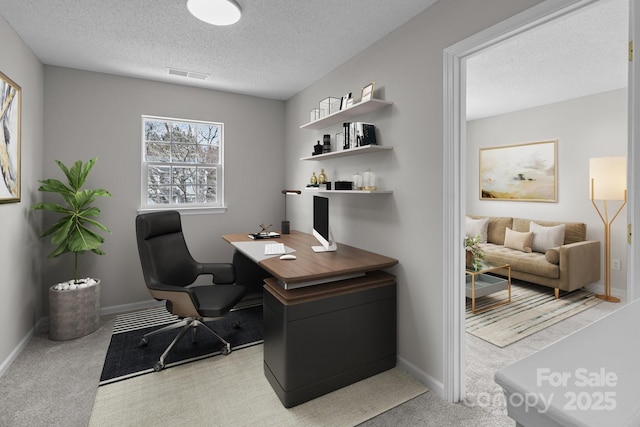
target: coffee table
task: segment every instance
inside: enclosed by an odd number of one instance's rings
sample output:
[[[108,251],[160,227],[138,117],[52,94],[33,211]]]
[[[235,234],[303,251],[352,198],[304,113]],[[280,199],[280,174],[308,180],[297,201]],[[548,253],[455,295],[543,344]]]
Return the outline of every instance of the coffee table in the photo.
[[[496,263],[483,260],[478,269],[465,268],[466,278],[466,297],[471,298],[472,304],[472,313],[476,314],[511,302],[511,268],[510,264],[502,263]],[[478,310],[475,307],[477,298],[491,294],[503,290],[508,290],[508,298],[504,300]],[[491,275],[485,273],[507,268],[507,279]]]

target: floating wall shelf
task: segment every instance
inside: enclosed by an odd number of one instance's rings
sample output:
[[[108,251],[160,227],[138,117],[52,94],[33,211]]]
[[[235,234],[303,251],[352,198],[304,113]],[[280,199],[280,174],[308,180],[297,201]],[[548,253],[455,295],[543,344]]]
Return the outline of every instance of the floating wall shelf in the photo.
[[[353,195],[358,194],[365,194],[369,195],[376,194],[391,194],[394,192],[390,190],[377,190],[373,191],[363,190],[327,190],[312,188],[306,188],[305,191],[321,193],[336,193]]]
[[[370,99],[370,100],[358,103],[347,109],[341,110],[309,123],[300,126],[301,129],[322,129],[331,125],[344,122],[352,118],[392,105],[392,102],[376,99]]]
[[[347,156],[363,154],[371,152],[375,152],[392,150],[394,148],[389,146],[369,145],[364,146],[321,154],[300,158],[300,160],[321,160],[331,158],[345,157]]]

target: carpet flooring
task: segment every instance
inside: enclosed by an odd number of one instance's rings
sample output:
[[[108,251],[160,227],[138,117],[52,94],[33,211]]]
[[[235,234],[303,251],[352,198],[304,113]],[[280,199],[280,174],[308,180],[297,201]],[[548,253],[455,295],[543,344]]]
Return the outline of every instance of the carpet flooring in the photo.
[[[222,356],[208,358],[148,375],[139,376],[99,387],[94,404],[89,426],[199,426],[355,426],[428,391],[425,387],[401,369],[397,367],[289,409],[284,407],[263,374],[263,345],[257,345]]]
[[[113,332],[100,379],[100,386],[116,381],[153,372],[153,366],[181,329],[174,329],[149,337],[147,346],[139,346],[143,335],[179,320],[162,307],[116,316]],[[261,343],[263,338],[262,317],[262,306],[256,306],[230,312],[223,318],[205,323],[231,344],[233,350]],[[164,369],[220,354],[223,344],[209,332],[201,328],[197,331],[198,341],[193,343],[189,332],[174,346],[167,356]],[[233,328],[236,321],[240,323],[240,328]]]
[[[519,282],[512,284],[512,302],[477,314],[472,314],[470,299],[467,300],[466,315],[466,332],[499,347],[505,347],[598,304],[603,301],[595,297],[593,292],[583,289],[565,293],[561,293],[559,299],[555,299],[554,294],[549,288]],[[507,298],[507,290],[476,299],[476,311]]]

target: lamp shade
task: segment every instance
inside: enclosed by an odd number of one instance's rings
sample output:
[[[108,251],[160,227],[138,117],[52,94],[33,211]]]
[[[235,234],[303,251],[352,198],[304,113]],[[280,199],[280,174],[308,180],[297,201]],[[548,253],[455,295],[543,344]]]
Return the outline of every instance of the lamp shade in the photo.
[[[201,20],[212,25],[223,26],[234,24],[240,20],[241,14],[240,6],[233,0],[187,0],[187,8],[192,15]]]
[[[627,179],[626,167],[627,161],[625,157],[603,157],[599,158],[592,158],[589,160],[590,170],[590,182],[593,186],[592,198],[595,200],[625,200],[625,195]]]

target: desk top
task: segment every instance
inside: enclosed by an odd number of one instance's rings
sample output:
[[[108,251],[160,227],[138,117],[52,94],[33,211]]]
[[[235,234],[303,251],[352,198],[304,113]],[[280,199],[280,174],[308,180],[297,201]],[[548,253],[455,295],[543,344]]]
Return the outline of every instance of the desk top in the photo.
[[[230,243],[278,279],[289,284],[301,283],[327,279],[334,277],[368,272],[387,268],[397,264],[399,260],[382,255],[339,243],[336,252],[314,252],[310,246],[319,244],[312,235],[293,230],[290,234],[284,234],[279,238],[275,239],[255,240],[250,239],[247,234],[233,234],[223,235],[223,239]],[[287,247],[295,250],[296,260],[280,260],[278,256],[265,257],[255,255],[261,251],[248,250],[247,244],[242,242],[250,242],[256,245],[256,248],[263,248],[265,243],[281,242]]]

